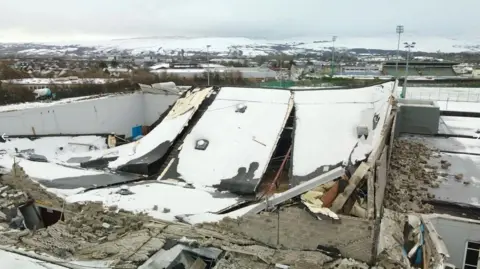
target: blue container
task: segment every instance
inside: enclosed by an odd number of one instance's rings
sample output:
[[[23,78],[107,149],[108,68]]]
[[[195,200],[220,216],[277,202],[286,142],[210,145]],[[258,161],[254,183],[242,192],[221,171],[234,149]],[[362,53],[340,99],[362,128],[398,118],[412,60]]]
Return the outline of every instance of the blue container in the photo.
[[[132,128],[132,137],[134,138],[138,136],[141,136],[142,134],[142,126],[140,125],[138,126],[136,126]]]

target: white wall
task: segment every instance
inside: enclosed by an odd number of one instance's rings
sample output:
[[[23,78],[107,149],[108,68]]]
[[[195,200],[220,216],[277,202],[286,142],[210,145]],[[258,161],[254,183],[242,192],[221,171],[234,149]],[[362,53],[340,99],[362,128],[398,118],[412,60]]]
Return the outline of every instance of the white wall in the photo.
[[[4,133],[14,135],[33,135],[33,127],[36,135],[57,134],[76,134],[99,133],[108,133],[113,132],[120,134],[131,135],[131,128],[138,125],[148,125],[153,123],[168,107],[172,103],[176,100],[177,96],[157,95],[136,93],[134,94],[118,95],[105,98],[100,98],[69,103],[4,112],[0,112],[0,133]]]
[[[147,93],[143,94],[144,100],[143,108],[144,114],[144,122],[146,125],[150,125],[156,121],[160,116],[160,115],[164,113],[169,106],[175,103],[179,96],[170,94],[169,95],[159,94],[152,94]]]
[[[463,222],[459,220],[454,219],[450,219],[439,217],[431,220],[434,225],[436,230],[442,238],[448,250],[450,257],[448,262],[454,265],[458,268],[463,268],[463,266],[465,251],[467,241],[480,242],[480,223],[475,223]]]

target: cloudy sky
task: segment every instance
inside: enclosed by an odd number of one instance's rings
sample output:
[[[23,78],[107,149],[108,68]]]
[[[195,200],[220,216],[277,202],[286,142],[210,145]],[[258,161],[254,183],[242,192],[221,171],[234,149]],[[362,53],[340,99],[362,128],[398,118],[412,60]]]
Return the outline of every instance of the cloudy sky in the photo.
[[[25,41],[40,41],[117,38],[155,36],[187,36],[242,37],[272,39],[334,35],[356,37],[367,37],[388,35],[395,31],[395,25],[401,24],[405,25],[406,32],[416,35],[451,36],[468,36],[477,37],[480,18],[477,13],[480,8],[480,0],[323,0],[127,0],[0,0],[1,13],[0,20],[0,42]]]

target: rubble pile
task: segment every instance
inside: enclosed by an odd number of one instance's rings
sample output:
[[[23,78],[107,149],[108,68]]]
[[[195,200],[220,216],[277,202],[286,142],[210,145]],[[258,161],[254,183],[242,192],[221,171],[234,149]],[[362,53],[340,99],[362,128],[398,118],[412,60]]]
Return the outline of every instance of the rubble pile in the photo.
[[[439,158],[440,156],[437,152],[419,142],[404,140],[396,140],[393,146],[388,177],[389,179],[386,188],[384,203],[385,207],[392,210],[405,213],[406,212],[431,213],[433,209],[431,205],[424,203],[425,200],[433,199],[434,195],[428,192],[429,188],[435,188],[439,186],[438,167],[427,163],[432,158]]]
[[[37,183],[29,179],[20,166],[14,166],[11,173],[0,176],[0,232],[0,245],[9,245],[52,255],[67,260],[80,258],[95,259],[113,257],[115,251],[104,248],[96,248],[96,252],[89,255],[87,250],[92,249],[97,246],[123,238],[131,238],[133,234],[139,231],[150,231],[147,224],[155,221],[151,218],[144,214],[136,214],[120,210],[115,207],[105,208],[102,203],[91,202],[83,204],[67,204],[60,198],[48,192]],[[29,230],[22,225],[23,218],[17,207],[33,199],[41,204],[63,212],[65,221],[60,221],[53,225],[43,229]],[[124,244],[132,245],[132,241],[124,240]],[[118,247],[116,253],[120,252]]]
[[[0,184],[3,186],[8,186],[11,190],[15,190],[26,194],[26,198],[32,198],[38,201],[44,202],[53,207],[59,208],[63,205],[63,200],[54,194],[48,192],[37,183],[29,179],[29,178],[24,171],[23,168],[17,165],[13,165],[12,170],[9,174],[2,175],[0,178]],[[16,202],[22,202],[21,200]]]
[[[7,222],[16,217],[17,215],[17,210],[18,206],[25,203],[28,199],[27,193],[12,188],[8,185],[5,185],[0,182],[0,222]],[[5,228],[5,223],[0,223],[0,229]]]
[[[14,212],[10,217],[0,218],[0,246],[7,246],[61,258],[66,264],[70,261],[78,261],[97,260],[108,261],[112,268],[133,269],[154,258],[154,254],[161,250],[169,249],[177,243],[197,248],[216,248],[222,250],[225,254],[215,268],[270,268],[276,264],[291,265],[295,268],[314,268],[324,266],[328,268],[352,268],[352,261],[345,265],[335,263],[335,259],[317,251],[302,251],[267,247],[245,236],[224,229],[219,225],[205,225],[191,226],[186,224],[165,222],[153,219],[145,214],[136,214],[113,207],[105,207],[102,203],[90,202],[83,204],[67,204],[60,198],[48,192],[40,185],[29,179],[21,168],[15,167],[11,173],[0,177],[0,209]],[[33,200],[41,201],[42,205],[50,205],[52,209],[61,210],[64,219],[46,228],[29,230],[25,228],[21,222],[12,227],[12,222],[17,217],[22,217],[18,209],[19,205]],[[361,269],[364,264],[358,263]]]

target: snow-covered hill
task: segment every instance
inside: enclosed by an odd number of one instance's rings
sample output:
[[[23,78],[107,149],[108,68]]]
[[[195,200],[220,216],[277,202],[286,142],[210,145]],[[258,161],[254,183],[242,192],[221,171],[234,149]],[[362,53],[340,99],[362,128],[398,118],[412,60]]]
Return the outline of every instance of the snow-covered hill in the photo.
[[[304,38],[284,40],[267,40],[238,37],[233,38],[227,37],[208,37],[202,38],[172,37],[147,37],[143,38],[72,42],[62,42],[35,44],[30,43],[29,46],[35,46],[17,52],[24,55],[44,54],[62,54],[79,53],[71,47],[89,47],[93,53],[106,53],[127,52],[133,55],[145,54],[151,52],[170,55],[179,53],[182,49],[185,53],[198,52],[206,52],[207,45],[212,46],[208,49],[213,53],[227,55],[235,51],[245,56],[253,56],[280,53],[293,54],[307,52],[319,52],[330,50],[332,44],[331,37],[317,38]],[[402,37],[402,41],[417,42],[415,51],[432,52],[461,52],[465,51],[476,52],[480,51],[480,39],[439,37],[411,36],[406,35]],[[395,35],[380,37],[338,37],[335,46],[337,50],[343,50],[356,48],[394,50],[397,46],[397,39]]]
[[[243,38],[232,38],[212,37],[202,38],[162,37],[150,37],[148,38],[124,39],[105,41],[90,41],[79,43],[79,45],[88,46],[93,46],[103,49],[110,49],[114,48],[123,50],[126,49],[136,53],[147,51],[167,50],[175,50],[179,49],[200,51],[198,50],[206,50],[206,45],[211,45],[210,51],[227,52],[234,47],[244,50],[245,54],[277,51],[279,46],[286,45],[299,50],[305,49],[322,50],[330,48],[332,44],[331,37],[304,38],[285,40],[267,40]],[[439,51],[446,52],[452,52],[471,51],[473,46],[478,46],[476,49],[480,48],[480,39],[475,40],[462,38],[411,36],[406,35],[402,37],[403,41],[416,41],[418,51],[435,52]],[[397,37],[393,35],[382,37],[338,37],[335,45],[339,48],[358,48],[377,49],[394,50],[397,46]]]

